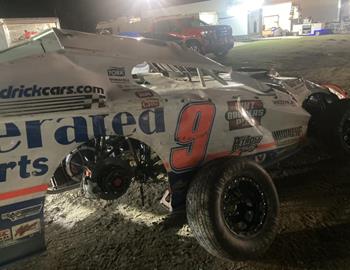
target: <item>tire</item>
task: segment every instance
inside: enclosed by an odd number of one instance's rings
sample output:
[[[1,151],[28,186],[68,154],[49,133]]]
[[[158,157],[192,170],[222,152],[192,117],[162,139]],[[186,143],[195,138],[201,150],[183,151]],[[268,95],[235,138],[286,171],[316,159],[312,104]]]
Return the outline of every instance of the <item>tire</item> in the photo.
[[[203,54],[203,51],[201,45],[198,41],[190,41],[186,43],[187,47],[200,54]]]
[[[189,225],[195,237],[203,248],[216,257],[228,260],[256,258],[260,256],[269,248],[277,233],[279,210],[279,202],[277,192],[271,178],[263,168],[253,161],[231,159],[224,162],[221,161],[208,164],[200,170],[193,180],[190,186],[187,197],[187,217]],[[227,217],[225,217],[225,210],[223,206],[228,207],[233,206],[225,203],[223,197],[233,179],[244,178],[252,181],[242,181],[240,185],[252,182],[252,186],[256,185],[262,194],[261,196],[264,200],[263,208],[267,211],[256,228],[252,227],[252,234],[243,234],[231,229],[227,222]],[[256,214],[253,219],[261,215]],[[233,213],[238,212],[236,207]],[[249,199],[244,202],[248,204]]]
[[[224,57],[228,54],[229,50],[222,50],[224,51],[216,52],[214,53],[216,57],[220,58]]]
[[[316,130],[320,131],[319,134],[319,138],[326,151],[330,154],[342,158],[350,158],[350,99],[344,99],[343,100],[339,100],[330,105],[322,114],[315,125]]]

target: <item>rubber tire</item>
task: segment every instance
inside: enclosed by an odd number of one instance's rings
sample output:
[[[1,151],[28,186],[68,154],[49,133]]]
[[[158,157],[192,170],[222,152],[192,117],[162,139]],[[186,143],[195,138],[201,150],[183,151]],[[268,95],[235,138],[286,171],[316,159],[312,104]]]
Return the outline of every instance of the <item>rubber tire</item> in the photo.
[[[221,58],[226,57],[229,52],[229,50],[225,50],[220,52],[215,52],[214,54],[217,58]]]
[[[253,161],[229,159],[230,160],[210,163],[202,168],[195,177],[190,186],[187,196],[187,215],[188,223],[195,237],[201,246],[211,254],[219,258],[228,260],[243,259],[247,259],[259,257],[267,251],[274,239],[277,233],[279,212],[279,201],[276,189],[271,178],[263,168]],[[237,175],[243,175],[251,177],[258,183],[265,194],[268,206],[266,218],[262,228],[256,235],[245,238],[240,237],[232,233],[226,226],[220,210],[220,196],[224,189],[225,183]]]
[[[200,54],[203,54],[203,51],[201,46],[199,42],[197,41],[190,41],[186,43],[186,46],[196,52]]]
[[[341,158],[350,158],[350,147],[346,145],[342,137],[342,127],[346,119],[350,119],[350,99],[344,99],[336,102],[330,105],[322,114],[318,119],[315,125],[317,131],[319,131],[318,136],[322,144],[327,152],[333,156]]]

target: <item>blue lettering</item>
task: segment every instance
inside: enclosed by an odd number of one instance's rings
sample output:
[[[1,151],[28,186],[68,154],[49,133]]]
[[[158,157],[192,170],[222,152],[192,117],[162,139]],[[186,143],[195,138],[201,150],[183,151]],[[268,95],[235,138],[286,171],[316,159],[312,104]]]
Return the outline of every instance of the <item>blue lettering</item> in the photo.
[[[18,164],[20,168],[20,177],[22,178],[26,178],[30,177],[30,173],[27,172],[27,166],[31,164],[31,160],[28,160],[28,156],[21,156],[20,161],[19,160]]]
[[[10,169],[14,169],[16,166],[17,165],[16,162],[7,162],[9,163],[0,164],[0,182],[5,182],[7,177],[7,170]]]
[[[124,135],[123,127],[126,126],[135,125],[136,123],[136,121],[134,117],[131,113],[126,112],[122,112],[120,113],[119,113],[113,118],[112,125],[114,132],[119,135]],[[126,116],[126,119],[125,124],[122,120],[122,117],[123,115]]]
[[[164,109],[162,108],[157,108],[153,110],[147,110],[142,113],[139,118],[139,124],[140,128],[144,133],[149,135],[155,133],[165,132],[164,115]],[[151,125],[150,114],[154,114],[154,119],[155,123],[154,128],[155,129],[151,130]]]
[[[33,164],[33,168],[37,170],[38,171],[34,171],[33,174],[35,176],[41,176],[47,173],[48,171],[48,166],[44,163],[48,162],[48,159],[43,157],[44,158],[39,158],[34,161]]]
[[[2,138],[17,137],[21,135],[21,133],[17,126],[13,123],[5,123],[5,128],[6,132],[5,135],[0,135],[0,139]],[[21,141],[19,140],[15,143],[14,143],[13,147],[9,149],[3,149],[0,145],[0,153],[6,153],[12,151],[18,147],[20,145]]]
[[[64,126],[57,129],[55,133],[55,138],[57,142],[63,145],[66,145],[70,144],[74,142],[79,143],[86,142],[89,140],[86,120],[82,117],[73,117],[73,126]],[[74,136],[75,138],[71,140],[69,140],[68,136],[68,132],[71,128],[74,132]],[[63,119],[60,119],[56,121],[59,123]]]
[[[90,116],[92,119],[94,135],[95,137],[106,136],[106,131],[105,122],[104,120],[107,115],[108,117],[107,113],[106,115],[94,115]]]
[[[46,119],[46,120],[39,121],[41,120],[30,121],[26,122],[27,140],[28,147],[29,149],[34,148],[42,147],[43,145],[42,141],[41,126],[45,121],[49,121],[53,119]]]

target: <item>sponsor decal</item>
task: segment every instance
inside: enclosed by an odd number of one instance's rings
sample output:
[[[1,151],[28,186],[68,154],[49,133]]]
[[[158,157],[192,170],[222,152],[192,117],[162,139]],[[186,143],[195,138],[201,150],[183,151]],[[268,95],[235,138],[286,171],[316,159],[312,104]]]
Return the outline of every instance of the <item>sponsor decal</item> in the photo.
[[[66,96],[43,98],[39,98],[31,99],[0,102],[0,115],[4,117],[39,114],[48,113],[73,111],[91,109],[95,109],[102,108],[106,106],[106,100],[105,96],[99,95],[77,95],[73,96]]]
[[[124,67],[112,67],[107,70],[107,71],[109,79],[111,83],[118,83],[129,82],[129,80],[126,75],[126,72]]]
[[[242,136],[238,137],[235,137],[234,142],[232,148],[232,152],[240,151],[241,152],[250,152],[254,151],[262,140],[263,138],[263,136]]]
[[[24,238],[28,236],[30,236],[41,231],[41,224],[40,219],[36,219],[31,221],[18,225],[12,227],[12,231],[13,239],[16,240]]]
[[[135,92],[135,95],[139,98],[146,98],[153,97],[153,92],[149,90],[143,90],[145,91],[141,91]]]
[[[104,89],[100,87],[88,85],[70,86],[39,86],[35,84],[31,86],[20,85],[19,87],[14,86],[10,86],[7,88],[0,90],[0,99],[28,98],[33,97],[37,97],[60,96],[81,94],[96,94],[105,95]]]
[[[12,240],[11,230],[9,229],[3,229],[5,230],[0,230],[0,244],[4,243],[2,242],[8,242],[6,241]]]
[[[160,105],[160,103],[158,99],[145,99],[147,100],[143,100],[142,103],[142,108],[145,109],[153,108],[161,106]]]
[[[8,219],[9,220],[13,222],[22,219],[36,215],[40,214],[43,206],[42,204],[39,204],[32,206],[14,211],[12,212],[4,213],[1,215],[1,219],[4,220]]]
[[[245,100],[241,101],[228,101],[228,110],[225,115],[226,120],[229,122],[229,129],[231,130],[248,128],[257,125],[261,125],[261,118],[265,115],[266,111],[261,100]]]
[[[274,105],[287,106],[296,106],[296,105],[295,101],[291,100],[274,100],[273,103]]]
[[[273,137],[279,146],[292,143],[293,142],[298,139],[302,134],[302,127],[296,127],[292,128],[286,129],[272,132]]]
[[[139,91],[137,90],[143,91],[144,87],[134,84],[130,83],[125,84],[121,83],[119,83],[117,87],[121,89],[121,90],[125,92],[132,91]]]
[[[136,115],[125,111],[110,116],[105,114],[96,115],[71,117],[55,119],[35,120],[24,121],[21,125],[23,125],[23,130],[15,122],[10,122],[0,123],[0,154],[13,152],[20,147],[24,147],[28,149],[38,149],[49,146],[44,146],[43,136],[43,132],[47,123],[54,122],[56,126],[50,133],[56,143],[60,145],[67,145],[87,142],[92,135],[96,137],[106,136],[106,117],[112,129],[116,135],[128,135],[138,131],[146,135],[165,132],[164,108],[160,108],[147,109]],[[42,176],[48,172],[48,157],[28,157],[28,155],[22,155],[16,160],[0,160],[0,183],[7,181],[7,172],[11,170],[18,170],[19,177],[23,179]]]

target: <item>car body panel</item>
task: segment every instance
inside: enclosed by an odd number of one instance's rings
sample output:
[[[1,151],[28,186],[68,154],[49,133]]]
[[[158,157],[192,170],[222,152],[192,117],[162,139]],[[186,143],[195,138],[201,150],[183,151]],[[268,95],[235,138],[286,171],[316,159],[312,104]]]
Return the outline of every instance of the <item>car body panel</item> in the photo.
[[[237,74],[224,85],[214,80],[207,80],[205,88],[196,76],[190,82],[167,77],[161,74],[144,74],[145,83],[137,84],[132,75],[133,68],[144,61],[226,72],[227,68],[211,60],[175,44],[88,34],[71,31],[54,29],[34,39],[29,43],[0,53],[0,214],[10,206],[16,211],[37,205],[37,199],[43,204],[47,184],[57,167],[67,154],[81,144],[95,137],[109,135],[119,135],[137,139],[150,146],[161,158],[168,172],[181,173],[194,170],[210,160],[225,156],[251,156],[299,145],[306,133],[310,116],[301,106],[301,100],[306,97],[307,88],[299,92],[290,86],[290,93],[277,91],[270,85],[259,83],[248,76]],[[0,229],[4,235],[0,244],[11,243],[11,248],[20,251],[15,257],[20,258],[43,250],[43,216],[41,212],[26,216],[22,220],[29,232],[21,239],[7,233],[20,225],[21,220],[11,224],[0,218]],[[0,266],[16,259],[0,256]],[[21,249],[31,239],[37,239],[34,245]],[[20,57],[14,52],[21,51]]]

